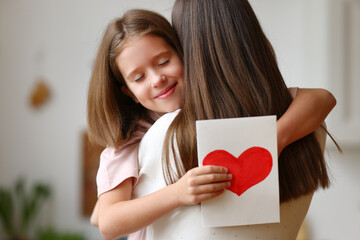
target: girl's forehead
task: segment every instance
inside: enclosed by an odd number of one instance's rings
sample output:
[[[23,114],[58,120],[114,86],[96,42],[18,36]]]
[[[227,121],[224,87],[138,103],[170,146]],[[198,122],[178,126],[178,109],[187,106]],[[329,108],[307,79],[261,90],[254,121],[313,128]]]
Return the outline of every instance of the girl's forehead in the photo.
[[[130,36],[125,40],[125,44],[138,41],[164,41],[166,42],[164,38],[157,35],[151,34],[147,33],[149,34],[143,34]]]
[[[133,33],[131,34],[125,34],[125,37],[120,43],[117,47],[117,52],[119,53],[124,49],[128,47],[133,45],[134,43],[135,42],[144,37],[150,34],[144,33]]]
[[[160,49],[161,48],[174,50],[174,48],[162,37],[156,35],[150,34],[144,34],[146,35],[137,36],[133,36],[129,37],[124,41],[120,50],[119,53],[125,49],[131,47],[140,48],[145,46],[147,49],[147,47]]]

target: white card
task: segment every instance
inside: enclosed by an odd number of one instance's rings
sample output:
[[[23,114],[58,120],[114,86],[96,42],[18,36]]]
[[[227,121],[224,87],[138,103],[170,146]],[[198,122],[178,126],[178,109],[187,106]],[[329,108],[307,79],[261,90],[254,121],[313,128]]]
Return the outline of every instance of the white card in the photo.
[[[196,121],[199,165],[201,167],[206,156],[205,165],[225,165],[233,175],[233,183],[229,191],[227,188],[224,193],[217,197],[201,203],[201,211],[203,226],[212,227],[258,224],[280,222],[278,170],[276,116],[265,116],[263,117],[253,117]]]

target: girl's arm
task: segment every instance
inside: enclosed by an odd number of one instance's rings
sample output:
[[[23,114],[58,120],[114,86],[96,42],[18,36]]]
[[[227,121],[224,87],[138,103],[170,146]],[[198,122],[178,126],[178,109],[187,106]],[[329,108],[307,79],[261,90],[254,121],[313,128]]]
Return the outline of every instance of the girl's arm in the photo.
[[[116,188],[101,195],[99,199],[99,229],[105,240],[114,239],[120,236],[134,232],[145,227],[169,212],[183,205],[192,205],[217,196],[221,194],[224,190],[230,186],[231,176],[226,168],[214,166],[202,166],[190,170],[177,182],[162,189],[143,197],[131,200],[131,196],[134,179],[130,178],[124,181]]]
[[[90,218],[90,223],[94,226],[98,227],[98,215],[99,205],[98,201],[97,201],[94,208]]]
[[[315,131],[325,119],[336,104],[336,100],[330,92],[324,89],[298,89],[297,94],[293,101],[287,110],[277,122],[278,156],[286,146],[307,135]]]

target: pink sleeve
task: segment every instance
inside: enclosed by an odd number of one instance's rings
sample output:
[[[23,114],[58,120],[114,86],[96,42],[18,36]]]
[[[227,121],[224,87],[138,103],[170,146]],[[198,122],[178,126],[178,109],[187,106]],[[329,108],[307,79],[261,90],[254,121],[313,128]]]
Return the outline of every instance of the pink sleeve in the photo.
[[[139,129],[132,134],[130,140],[124,145],[117,149],[112,148],[108,147],[103,151],[100,157],[100,162],[99,167],[96,178],[98,193],[98,197],[105,192],[113,189],[123,182],[125,180],[131,177],[135,178],[134,185],[136,184],[138,177],[138,150],[139,144],[142,138],[147,131],[151,126],[151,124],[144,121],[138,121]],[[155,122],[158,116],[153,113],[149,111],[149,115]]]
[[[100,162],[98,171],[96,179],[97,183],[98,192],[98,196],[108,191],[113,189],[125,180],[131,177],[134,177],[136,182],[138,175],[138,155],[139,140],[137,142],[130,144],[124,146],[117,150],[113,148],[107,147],[102,153],[100,157]]]
[[[129,234],[127,240],[145,240],[146,238],[146,228],[139,230],[136,232]]]

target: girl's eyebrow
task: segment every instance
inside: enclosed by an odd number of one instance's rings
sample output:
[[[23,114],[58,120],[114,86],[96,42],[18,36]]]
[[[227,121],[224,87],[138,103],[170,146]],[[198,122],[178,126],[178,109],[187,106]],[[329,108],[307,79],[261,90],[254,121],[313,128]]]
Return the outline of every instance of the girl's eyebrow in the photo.
[[[164,56],[162,55],[167,55],[171,53],[171,51],[167,50],[165,51],[163,51],[153,56],[152,59],[159,59],[157,58]]]
[[[164,50],[166,51],[162,51],[158,53],[151,57],[152,61],[153,61],[163,56],[164,55],[170,54],[172,52],[169,50]],[[136,68],[130,72],[126,77],[126,79],[130,79],[132,76],[133,75],[137,72],[139,68]]]
[[[131,77],[137,72],[139,68],[136,68],[130,72],[126,77],[126,79],[130,80]]]

